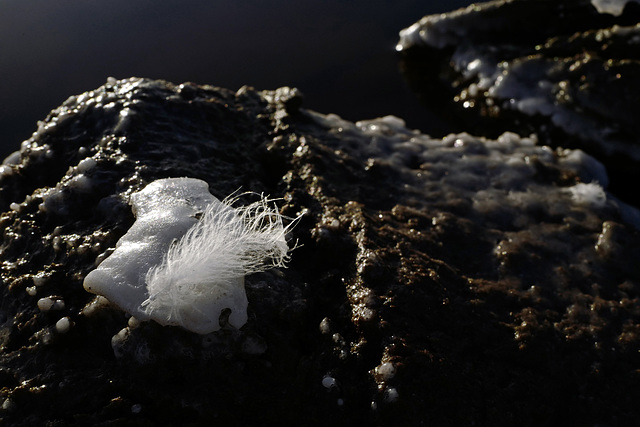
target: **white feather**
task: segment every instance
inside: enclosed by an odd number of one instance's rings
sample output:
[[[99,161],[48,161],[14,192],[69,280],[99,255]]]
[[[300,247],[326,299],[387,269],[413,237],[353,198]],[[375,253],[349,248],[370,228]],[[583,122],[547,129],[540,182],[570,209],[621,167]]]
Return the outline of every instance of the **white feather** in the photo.
[[[204,333],[219,329],[219,316],[224,308],[231,308],[229,323],[238,328],[246,322],[246,296],[244,292],[244,276],[271,268],[284,266],[289,257],[289,250],[285,236],[295,221],[285,227],[281,216],[275,207],[270,205],[272,201],[262,196],[260,200],[244,207],[235,208],[231,206],[238,198],[228,198],[221,202],[217,201],[209,205],[198,222],[176,243],[171,245],[161,264],[151,268],[145,276],[149,298],[141,305],[150,317],[162,324],[183,326],[196,332]]]

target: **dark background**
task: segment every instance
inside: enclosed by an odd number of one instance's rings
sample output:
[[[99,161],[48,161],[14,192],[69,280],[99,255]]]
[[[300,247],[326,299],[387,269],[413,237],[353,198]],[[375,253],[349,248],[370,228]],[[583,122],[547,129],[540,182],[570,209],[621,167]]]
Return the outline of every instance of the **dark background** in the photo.
[[[305,96],[305,107],[324,113],[336,113],[349,120],[367,119],[391,113],[404,118],[409,126],[434,134],[445,130],[419,104],[406,87],[399,72],[395,47],[399,31],[427,14],[444,12],[471,4],[470,0],[313,0],[309,1],[219,0],[0,0],[0,158],[13,151],[36,129],[36,121],[42,119],[69,96],[93,89],[103,84],[109,76],[120,78],[135,76],[165,79],[177,83],[188,81],[237,89],[246,84],[259,89],[274,89],[284,85],[298,87]]]

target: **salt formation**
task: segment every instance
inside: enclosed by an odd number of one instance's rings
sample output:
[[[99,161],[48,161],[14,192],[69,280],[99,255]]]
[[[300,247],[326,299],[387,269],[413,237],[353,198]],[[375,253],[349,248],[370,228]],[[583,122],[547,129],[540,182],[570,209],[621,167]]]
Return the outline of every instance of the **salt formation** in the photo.
[[[618,16],[622,14],[625,6],[628,2],[633,1],[640,4],[640,1],[636,0],[591,0],[591,2],[596,9],[597,9],[599,13],[608,13],[613,15]]]
[[[164,325],[177,325],[198,333],[209,333],[220,328],[219,319],[224,309],[230,309],[229,324],[239,329],[247,320],[247,300],[244,288],[244,275],[265,270],[272,266],[284,266],[288,250],[281,216],[269,207],[265,198],[244,208],[234,209],[230,205],[234,200],[221,202],[209,193],[205,181],[187,178],[158,179],[131,197],[131,204],[137,219],[131,228],[119,241],[114,252],[84,279],[84,288],[90,292],[102,295],[140,320],[153,320]]]
[[[318,122],[345,135],[359,135],[371,138],[372,142],[361,155],[367,155],[369,167],[387,165],[403,174],[404,182],[420,190],[420,199],[424,205],[439,204],[442,199],[471,201],[470,208],[480,216],[478,220],[494,226],[521,228],[537,221],[541,206],[549,206],[548,215],[580,216],[580,207],[587,206],[595,211],[610,209],[618,211],[627,222],[640,228],[640,215],[636,209],[624,203],[605,191],[609,180],[605,169],[597,160],[580,150],[557,149],[538,145],[535,135],[523,137],[507,131],[495,140],[472,136],[466,133],[449,135],[440,140],[407,129],[402,119],[392,116],[352,123],[333,115],[325,116],[313,113]],[[539,171],[541,164],[546,168],[561,168],[573,171],[583,181],[564,187],[547,185],[532,179]]]

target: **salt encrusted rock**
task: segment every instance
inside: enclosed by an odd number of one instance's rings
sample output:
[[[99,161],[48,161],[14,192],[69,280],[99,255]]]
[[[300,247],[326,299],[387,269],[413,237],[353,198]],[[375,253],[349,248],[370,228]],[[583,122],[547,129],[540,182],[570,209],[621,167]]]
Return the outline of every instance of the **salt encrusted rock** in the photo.
[[[638,213],[605,191],[606,173],[599,163],[581,151],[555,150],[537,144],[535,138],[506,133],[493,140],[462,134],[437,139],[406,129],[400,119],[391,117],[355,123],[301,109],[299,92],[289,88],[259,92],[246,87],[236,92],[213,87],[137,79],[110,81],[96,90],[71,98],[51,113],[4,167],[0,177],[1,273],[0,382],[3,422],[14,426],[83,424],[190,425],[332,425],[538,425],[583,424],[627,425],[637,421],[640,296]],[[299,242],[288,267],[246,277],[249,320],[240,331],[229,326],[205,336],[132,318],[83,290],[82,281],[133,223],[128,196],[157,178],[187,176],[204,180],[219,199],[240,188],[281,198],[281,212],[291,218],[303,214],[291,237]],[[63,301],[57,309],[42,310],[40,301]]]
[[[445,111],[466,130],[494,136],[508,130],[526,134],[536,132],[544,143],[554,146],[579,147],[597,157],[607,165],[612,177],[612,191],[638,204],[640,199],[627,183],[640,178],[637,166],[640,156],[637,94],[640,90],[640,58],[638,47],[640,40],[640,4],[629,1],[620,17],[598,12],[590,0],[547,1],[533,0],[499,0],[470,6],[447,14],[427,16],[401,32],[398,48],[402,55],[405,75],[424,101],[440,112]],[[594,1],[603,10],[621,11],[626,1]]]

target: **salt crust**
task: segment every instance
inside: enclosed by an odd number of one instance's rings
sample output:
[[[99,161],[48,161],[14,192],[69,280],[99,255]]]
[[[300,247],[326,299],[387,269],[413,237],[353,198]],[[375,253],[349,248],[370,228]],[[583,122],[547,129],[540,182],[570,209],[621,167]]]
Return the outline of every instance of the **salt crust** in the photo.
[[[633,2],[640,3],[640,0],[591,0],[591,2],[596,9],[600,13],[606,13],[611,14],[615,16],[620,16],[623,12],[625,5],[629,2]]]
[[[368,159],[369,164],[386,164],[402,173],[407,191],[416,192],[415,199],[424,206],[436,206],[457,201],[467,204],[478,220],[488,225],[507,229],[522,228],[538,223],[541,206],[552,216],[580,216],[587,212],[595,216],[604,210],[617,211],[624,221],[640,229],[640,212],[604,191],[609,181],[603,164],[581,150],[557,149],[538,145],[535,135],[523,137],[509,131],[494,140],[463,133],[449,135],[439,140],[406,128],[402,119],[392,116],[352,123],[332,114],[328,115],[310,113],[321,124],[343,135],[342,139],[351,137],[370,141],[358,147],[365,152],[356,154]],[[551,185],[534,179],[541,165],[548,168],[574,173],[578,181],[572,186]]]
[[[203,182],[194,182],[190,181],[175,181],[170,185],[151,184],[141,191],[132,195],[131,200],[132,209],[137,219],[127,233],[118,241],[115,251],[100,264],[98,268],[89,273],[84,280],[84,286],[87,291],[107,297],[112,303],[141,320],[150,320],[149,314],[142,308],[142,304],[149,296],[145,281],[146,274],[154,266],[160,263],[172,242],[181,238],[197,221],[197,215],[202,213],[210,203],[221,203],[209,193],[207,184]]]

